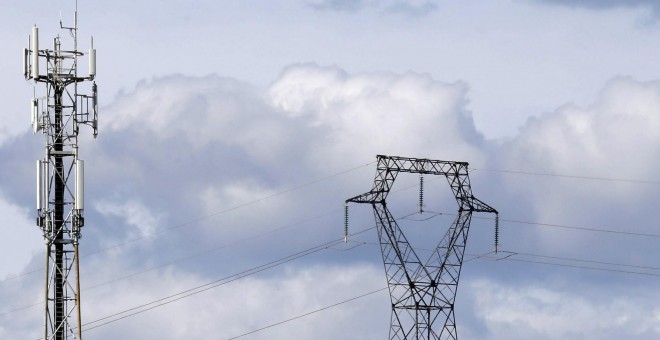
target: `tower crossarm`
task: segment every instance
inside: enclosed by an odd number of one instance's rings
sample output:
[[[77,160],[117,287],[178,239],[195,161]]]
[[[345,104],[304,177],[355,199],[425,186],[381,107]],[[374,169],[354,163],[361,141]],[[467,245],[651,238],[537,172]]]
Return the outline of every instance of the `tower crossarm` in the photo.
[[[432,160],[424,158],[416,158],[395,156],[377,155],[377,172],[374,181],[373,187],[370,191],[353,197],[346,200],[347,203],[367,203],[371,204],[385,201],[398,174],[403,173],[438,175],[445,176],[453,193],[460,210],[478,212],[497,213],[497,210],[475,197],[472,193],[469,178],[469,163],[456,161]]]

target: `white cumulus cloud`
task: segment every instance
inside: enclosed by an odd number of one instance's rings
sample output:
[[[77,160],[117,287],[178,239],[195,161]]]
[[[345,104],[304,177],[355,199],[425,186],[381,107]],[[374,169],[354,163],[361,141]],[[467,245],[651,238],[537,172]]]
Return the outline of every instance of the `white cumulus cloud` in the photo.
[[[432,158],[481,160],[482,156],[480,148],[483,138],[474,127],[466,96],[467,88],[462,83],[449,84],[437,81],[427,75],[412,73],[397,75],[388,73],[351,75],[336,67],[320,67],[313,65],[296,65],[285,69],[281,76],[270,88],[268,94],[273,105],[290,117],[301,117],[310,128],[318,129],[323,132],[323,139],[313,141],[316,145],[316,153],[328,158],[331,163],[345,162],[350,159],[363,160],[378,154],[427,155]]]
[[[660,320],[656,317],[660,311],[651,301],[657,300],[658,295],[647,291],[641,295],[630,293],[611,292],[606,299],[596,300],[579,292],[576,285],[566,288],[560,288],[529,285],[521,285],[511,286],[482,279],[470,284],[470,289],[475,295],[475,311],[482,320],[490,333],[489,339],[561,339],[574,338],[607,339],[613,338],[646,339],[660,336]]]
[[[371,9],[386,13],[399,13],[416,16],[429,14],[437,9],[438,0],[306,0],[306,4],[310,7],[319,10],[329,10],[347,12],[360,11],[358,10]]]
[[[85,320],[90,320],[272,260],[340,237],[342,230],[341,205],[346,198],[370,190],[374,167],[350,173],[343,170],[374,161],[376,153],[467,161],[477,167],[598,177],[618,177],[653,180],[658,172],[660,84],[625,78],[612,79],[591,106],[566,105],[528,121],[511,140],[500,142],[487,141],[474,126],[465,83],[445,83],[422,73],[349,73],[338,67],[299,64],[288,67],[265,90],[229,78],[173,76],[144,81],[106,107],[105,126],[99,139],[80,148],[86,162],[88,207],[83,243],[85,253],[107,245],[164,231],[148,241],[134,240],[141,247],[121,246],[83,257],[83,286],[107,283],[85,293]],[[338,248],[300,261],[287,271],[244,281],[122,321],[124,327],[105,326],[93,331],[100,338],[117,338],[139,333],[140,338],[186,337],[196,338],[222,331],[228,337],[354,296],[384,282],[378,250],[366,245],[353,251]],[[625,228],[658,224],[651,212],[659,195],[647,186],[625,182],[502,174],[484,171],[473,175],[474,193],[498,209],[505,218],[588,226],[626,221]],[[522,326],[517,338],[553,338],[555,325],[571,321],[561,308],[573,301],[578,318],[588,318],[600,307],[613,322],[591,321],[585,331],[641,336],[655,333],[657,310],[645,305],[649,316],[640,321],[620,293],[613,302],[599,302],[613,282],[598,281],[594,294],[583,296],[540,283],[536,288],[517,282],[509,289],[490,282],[476,284],[471,295],[480,310],[464,328],[468,334],[504,339],[518,323]],[[509,250],[524,250],[585,258],[620,257],[617,261],[641,264],[658,252],[650,240],[603,239],[593,234],[561,234],[550,228],[524,232],[503,222],[503,242]],[[294,329],[298,338],[341,338],[346,330],[358,338],[384,338],[389,324],[389,302],[386,292],[366,308],[346,306],[305,319],[294,327],[273,328],[255,338],[290,338]],[[7,202],[0,207],[14,215],[26,215],[9,197],[19,197],[33,177],[11,160],[25,156],[15,150],[33,136],[24,136],[0,148],[17,178],[1,180]],[[558,271],[533,270],[525,274],[581,280],[583,274]],[[491,228],[486,242],[482,228],[470,233],[475,252],[490,247]],[[29,302],[12,298],[20,280],[2,294],[2,304],[19,307]],[[365,220],[351,220],[353,230],[374,225],[365,206]],[[584,337],[573,323],[562,336]],[[5,334],[23,335],[22,331],[1,322]],[[615,319],[613,310],[620,308],[626,312],[623,319]],[[511,310],[495,308],[500,301],[516,307]],[[494,275],[510,276],[517,268],[508,268]],[[144,329],[143,324],[166,325],[161,329]],[[546,316],[540,323],[530,316],[537,312]],[[15,318],[31,325],[32,320],[15,313]],[[459,297],[462,314],[469,300]],[[367,269],[354,264],[360,261],[370,261]],[[31,279],[30,286],[38,287],[41,279]],[[642,283],[634,288],[646,294]],[[42,253],[31,261],[41,263]],[[638,333],[625,333],[628,326]],[[351,261],[344,272],[343,261]]]
[[[225,339],[246,333],[299,316],[353,297],[358,293],[367,293],[383,287],[384,276],[380,267],[361,264],[335,266],[289,267],[281,269],[280,275],[249,277],[214,288],[158,308],[88,331],[88,335],[98,339],[114,339],[124,337],[147,339],[152,338],[166,338],[207,339],[209,334],[214,334],[214,338]],[[387,293],[382,292],[349,303],[341,304],[324,312],[288,322],[251,335],[250,339],[336,339],[340,338],[365,339],[382,339],[387,333],[387,327],[380,327],[389,323],[388,300]],[[87,293],[84,305],[86,312],[86,322],[92,322],[96,320],[206,283],[208,279],[187,273],[181,270],[168,269],[143,275],[102,290],[94,290]],[[158,326],[144,328],[145,324]],[[89,324],[94,326],[102,322]]]

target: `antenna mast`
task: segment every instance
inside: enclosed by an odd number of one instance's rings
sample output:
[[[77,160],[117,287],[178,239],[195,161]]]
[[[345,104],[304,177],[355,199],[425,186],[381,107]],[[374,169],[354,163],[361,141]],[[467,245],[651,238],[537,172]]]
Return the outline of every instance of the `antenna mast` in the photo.
[[[37,162],[37,224],[42,230],[46,245],[44,340],[82,339],[80,300],[79,254],[78,250],[84,219],[84,162],[78,156],[78,134],[80,125],[89,125],[93,131],[93,136],[97,137],[98,115],[97,86],[94,81],[96,74],[96,53],[92,42],[88,54],[78,50],[77,0],[73,27],[65,27],[60,20],[60,28],[72,37],[73,50],[62,49],[62,40],[59,35],[53,39],[52,48],[40,48],[39,29],[35,26],[29,39],[29,47],[24,49],[23,70],[26,79],[45,86],[46,95],[31,99],[31,110],[33,133],[42,132],[45,137],[45,157]],[[85,76],[78,76],[79,59],[87,54],[89,73]],[[86,95],[79,93],[79,88],[89,91]]]
[[[472,193],[468,173],[468,163],[378,155],[377,160],[377,171],[373,188],[368,192],[346,200],[346,205],[350,202],[371,204],[374,210],[378,234],[390,293],[392,310],[391,317],[390,339],[458,339],[454,311],[454,305],[472,213],[481,212],[499,214],[496,210],[478,199]],[[458,212],[456,218],[427,261],[422,263],[387,207],[386,199],[398,173],[413,173],[445,176],[458,204]],[[420,208],[424,205],[420,191]],[[345,236],[349,233],[345,224]],[[420,187],[424,184],[420,178]]]

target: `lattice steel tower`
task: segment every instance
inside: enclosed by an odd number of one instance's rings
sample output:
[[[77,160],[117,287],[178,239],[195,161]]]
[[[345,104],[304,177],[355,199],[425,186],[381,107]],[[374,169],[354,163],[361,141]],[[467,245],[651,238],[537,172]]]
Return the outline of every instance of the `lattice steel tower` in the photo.
[[[378,155],[377,160],[377,171],[373,187],[369,192],[350,198],[345,202],[367,203],[372,205],[385,268],[392,305],[390,339],[458,339],[454,313],[454,305],[472,213],[477,212],[495,213],[497,222],[497,211],[473,196],[468,175],[468,163]],[[458,205],[458,212],[456,218],[427,261],[422,263],[387,207],[386,199],[398,173],[409,173],[441,175],[446,177]],[[496,251],[498,239],[498,225],[496,221]]]
[[[89,125],[93,130],[93,136],[97,137],[97,86],[93,81],[96,75],[96,54],[92,41],[88,53],[78,52],[77,1],[73,27],[65,27],[60,20],[60,28],[72,38],[73,49],[62,49],[62,40],[59,35],[53,39],[52,49],[40,49],[39,30],[35,25],[29,38],[29,48],[24,49],[23,71],[26,79],[45,85],[46,95],[31,99],[32,126],[35,133],[41,131],[45,136],[45,158],[37,162],[37,224],[41,229],[46,242],[46,263],[44,339],[81,339],[80,283],[78,246],[84,221],[84,163],[78,156],[78,133],[81,125]],[[79,62],[86,55],[89,72],[85,77],[78,74]]]

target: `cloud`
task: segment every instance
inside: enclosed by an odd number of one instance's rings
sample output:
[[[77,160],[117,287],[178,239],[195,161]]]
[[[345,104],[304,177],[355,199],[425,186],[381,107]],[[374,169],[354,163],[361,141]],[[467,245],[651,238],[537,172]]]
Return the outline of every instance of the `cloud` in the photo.
[[[533,0],[539,2],[543,2],[555,5],[574,7],[578,7],[594,9],[624,8],[647,8],[653,10],[653,12],[657,14],[660,10],[660,5],[657,1],[651,0]]]
[[[214,279],[341,237],[341,211],[343,199],[369,189],[374,169],[364,166],[366,177],[350,176],[333,178],[283,194],[278,193],[358,165],[374,161],[376,154],[406,154],[419,156],[481,159],[483,137],[475,130],[468,107],[466,84],[440,82],[427,75],[378,73],[351,75],[339,68],[306,64],[290,66],[265,91],[230,78],[173,76],[151,79],[120,95],[102,111],[99,139],[81,138],[80,157],[86,160],[86,224],[81,245],[83,288],[127,276],[131,277],[84,292],[84,314],[87,320]],[[110,326],[98,331],[99,338],[114,338],[140,331],[140,338],[161,338],[187,331],[189,339],[216,333],[216,326],[233,335],[359,294],[363,288],[380,288],[384,281],[381,264],[364,268],[343,265],[349,252],[328,250],[318,257],[301,259],[289,274],[242,282],[214,297],[187,302],[181,307],[133,318],[120,330]],[[367,308],[346,306],[307,320],[319,320],[320,325],[308,322],[258,335],[264,338],[290,338],[292,328],[303,338],[318,338],[321,333],[335,339],[348,332],[360,338],[382,338],[387,331],[389,304],[386,294],[379,297],[379,315]],[[0,185],[10,198],[19,198],[20,206],[31,207],[34,198],[23,190],[33,184],[33,161],[23,162],[34,136],[25,134],[1,147],[0,152],[7,159],[15,178],[0,177]],[[376,250],[357,252],[351,263],[380,255]],[[8,295],[2,299],[2,306],[22,306]],[[145,323],[168,325],[161,330],[140,328]],[[38,287],[42,278],[36,275],[25,279]],[[33,262],[41,267],[42,254],[36,254]],[[366,210],[366,227],[374,223]],[[102,250],[116,243],[124,244],[109,251]],[[199,308],[201,301],[218,301]],[[225,319],[224,326],[217,326],[218,319]],[[167,322],[175,315],[180,322]],[[9,334],[23,334],[11,329]]]
[[[660,151],[660,135],[656,133],[660,127],[660,82],[639,82],[627,77],[619,77],[610,81],[601,92],[597,101],[588,107],[580,107],[573,105],[565,105],[554,112],[545,114],[537,118],[531,118],[520,130],[519,134],[503,147],[505,155],[502,162],[518,169],[541,172],[548,172],[601,178],[618,177],[629,179],[655,179],[657,171],[660,167],[660,161],[655,157]],[[630,190],[637,190],[635,186],[614,184],[603,188],[599,196],[620,203],[624,200],[629,200]],[[632,198],[638,203],[645,201],[643,195]],[[625,168],[625,172],[613,172],[612,170]],[[592,195],[594,192],[582,193]]]
[[[306,3],[309,7],[319,10],[326,10],[342,12],[354,12],[368,9],[378,11],[382,13],[399,13],[414,16],[421,16],[429,14],[433,12],[437,9],[437,1],[421,0],[307,0]]]
[[[96,161],[88,163],[88,178],[102,181],[89,180],[88,188],[98,191],[99,200],[115,202],[118,196],[129,202],[142,202],[147,210],[163,212],[162,221],[174,220],[174,211],[181,211],[190,216],[203,216],[284,190],[304,182],[372,161],[377,154],[403,154],[452,159],[468,159],[478,161],[484,158],[481,149],[483,138],[474,128],[466,97],[467,87],[460,83],[449,84],[436,81],[427,75],[412,73],[400,75],[383,73],[350,75],[336,67],[322,67],[311,64],[288,66],[264,93],[249,85],[231,79],[214,76],[200,78],[173,76],[140,83],[133,92],[120,95],[104,112],[109,112],[97,141],[89,141],[81,152],[93,156]],[[293,195],[272,203],[264,202],[259,208],[276,216],[284,217],[298,206],[314,212],[317,208],[327,209],[327,205]],[[329,191],[338,202],[355,193],[352,185],[348,183]],[[260,215],[236,213],[229,221],[240,221],[242,216],[258,224]],[[115,183],[108,189],[101,183]]]
[[[597,294],[609,295],[607,299],[598,300],[591,297],[595,291],[585,292],[577,284],[566,287],[552,287],[552,285],[519,285],[514,287],[482,279],[469,284],[470,291],[475,294],[475,303],[474,309],[485,325],[489,333],[488,339],[558,339],[577,338],[604,339],[616,338],[637,339],[657,338],[660,334],[660,311],[654,303],[658,298],[656,293],[647,291],[641,292],[631,292],[626,289],[622,291],[611,289]]]
[[[37,339],[43,335],[43,302],[44,298],[42,294],[44,285],[42,280],[32,280],[24,278],[0,282],[0,315],[0,336],[4,339],[20,338],[27,339]],[[43,253],[38,262],[38,266],[43,267]],[[36,261],[32,264],[37,265]],[[40,274],[39,279],[43,278]]]
[[[660,136],[657,132],[660,127],[660,81],[642,82],[626,77],[620,77],[609,81],[593,104],[583,107],[569,104],[537,117],[530,118],[515,138],[503,144],[492,166],[502,169],[512,169],[525,172],[570,175],[582,178],[565,178],[501,174],[502,185],[507,188],[509,199],[524,197],[518,205],[504,205],[509,215],[525,215],[542,222],[634,232],[660,233],[660,229],[645,212],[654,211],[653,207],[659,196],[654,184],[639,182],[598,180],[605,178],[657,181],[660,162],[657,157],[660,152]],[[571,237],[551,228],[526,228],[535,231],[529,237],[549,251],[591,257],[589,251],[580,245],[589,244],[591,235],[587,233],[571,233]],[[636,262],[643,251],[655,252],[655,248],[641,240],[625,239],[627,245],[638,250],[620,254],[621,258]],[[599,236],[599,248],[616,247],[621,238]]]
[[[315,1],[308,1],[308,6],[317,9],[324,10],[347,11],[351,11],[361,9],[367,6],[368,1],[362,0],[317,0]]]
[[[121,202],[113,202],[101,200],[95,204],[94,209],[106,217],[119,217],[123,219],[122,223],[133,228],[129,233],[128,238],[143,237],[151,234],[155,232],[158,225],[162,225],[162,220],[155,214],[150,211],[145,205],[138,201],[132,200]],[[131,232],[134,230],[138,232]]]
[[[268,96],[272,105],[288,116],[301,118],[310,128],[320,128],[325,131],[321,152],[332,164],[345,163],[352,158],[356,161],[368,159],[377,154],[438,155],[430,157],[478,160],[482,157],[480,147],[484,140],[474,127],[466,96],[467,90],[466,85],[459,83],[449,84],[436,81],[427,75],[412,73],[402,75],[386,74],[366,74],[350,76],[340,69],[333,67],[320,68],[313,65],[296,65],[286,69],[281,76],[269,89]]]
[[[528,121],[511,140],[487,141],[474,126],[468,100],[469,88],[465,83],[446,83],[422,73],[349,73],[339,67],[298,64],[286,68],[265,90],[224,76],[192,77],[177,75],[145,80],[104,107],[99,140],[81,140],[80,154],[86,161],[87,224],[83,233],[83,287],[107,283],[84,292],[84,316],[90,321],[108,314],[259,265],[342,236],[342,201],[370,189],[375,167],[356,167],[374,161],[376,153],[469,161],[475,167],[577,175],[587,177],[620,177],[655,180],[660,164],[656,156],[660,151],[660,84],[621,77],[608,82],[592,106],[565,105]],[[296,261],[286,270],[275,270],[121,321],[122,327],[107,326],[91,331],[99,338],[139,337],[144,339],[170,337],[200,338],[223,331],[229,337],[357,295],[385,284],[378,246],[365,245],[351,250],[339,246]],[[603,302],[608,288],[626,280],[624,275],[605,280],[584,274],[544,268],[492,270],[490,266],[482,271],[494,274],[492,281],[478,281],[466,297],[460,296],[456,302],[473,317],[459,320],[464,330],[476,338],[509,336],[520,323],[519,338],[553,338],[553,327],[564,322],[570,323],[562,337],[586,337],[563,311],[575,300],[579,318],[589,318],[601,307],[613,321],[616,308],[624,310],[628,318],[622,323],[585,322],[588,331],[652,335],[656,326],[651,316],[639,319],[620,291],[613,302]],[[656,217],[648,215],[660,197],[647,187],[625,183],[517,175],[480,171],[472,175],[474,194],[500,210],[503,218],[587,226],[649,227],[645,232],[658,233]],[[503,222],[503,242],[509,250],[525,250],[593,259],[608,256],[619,262],[643,264],[659,252],[652,240],[605,238],[598,234],[559,234],[555,228],[518,230]],[[358,338],[383,338],[389,322],[389,301],[385,292],[366,304],[352,304],[254,335],[258,338],[298,338],[345,338],[346,331]],[[24,161],[31,149],[43,150],[27,133],[0,146],[10,176],[0,177],[4,201],[0,200],[0,210],[15,216],[26,216],[35,199],[24,188],[33,186],[33,161]],[[23,287],[40,292],[42,278],[35,276],[3,286],[0,305],[19,306],[34,302],[12,297]],[[33,325],[32,316],[14,315],[11,324],[0,318],[3,337],[30,338],[14,322]],[[488,230],[473,228],[469,252],[490,251],[492,225]],[[373,226],[370,209],[351,212],[351,228]],[[576,293],[542,280],[557,277],[586,286]],[[538,278],[541,283],[532,285],[509,278]],[[104,252],[108,240],[128,243]],[[36,254],[29,261],[39,269],[44,254]],[[634,282],[630,286],[647,295],[645,283]],[[375,241],[375,233],[365,234],[362,240]],[[531,317],[536,313],[547,317],[541,323]],[[626,327],[638,329],[638,333],[626,333]],[[429,238],[421,226],[417,234]],[[145,324],[158,324],[164,327],[141,327]],[[389,201],[391,208],[401,202]]]
[[[9,200],[0,190],[0,216],[3,216],[2,222],[5,232],[11,235],[11,242],[7,242],[3,247],[3,253],[12,255],[10,256],[0,256],[0,280],[20,274],[23,269],[28,263],[30,258],[39,251],[43,251],[44,245],[40,230],[31,217],[27,209],[16,204]]]
[[[485,158],[481,150],[483,138],[473,126],[465,84],[440,82],[427,75],[414,73],[398,74],[380,73],[350,75],[339,68],[303,64],[288,67],[265,91],[233,79],[215,76],[201,77],[169,76],[141,82],[132,90],[121,94],[102,111],[99,139],[93,140],[86,135],[81,138],[79,156],[86,160],[87,224],[83,233],[85,249],[90,251],[173,228],[177,231],[163,234],[148,247],[125,248],[141,256],[132,256],[136,266],[149,262],[151,247],[172,248],[168,253],[171,257],[186,256],[191,249],[176,246],[183,237],[200,249],[208,249],[289,225],[296,226],[258,244],[275,243],[275,255],[282,254],[293,246],[300,247],[340,236],[341,226],[324,228],[311,222],[324,215],[323,224],[335,217],[327,213],[339,209],[344,199],[370,188],[373,170],[364,166],[365,177],[339,177],[266,200],[260,199],[344,170],[372,162],[377,154],[397,154],[478,161]],[[25,161],[25,155],[32,153],[39,157],[40,139],[25,133],[0,150],[14,176],[0,178],[0,186],[23,207],[32,209],[34,197],[23,188],[33,186],[33,161]],[[248,252],[240,261],[258,260],[264,252]],[[304,238],[290,236],[304,228],[315,230]],[[241,209],[233,208],[260,201]]]
[[[88,331],[89,336],[99,339],[115,339],[119,336],[144,339],[171,338],[204,339],[210,334],[219,339],[227,339],[325,307],[352,297],[357,293],[366,293],[383,287],[383,274],[380,267],[362,264],[355,264],[346,266],[281,267],[279,273],[271,276],[255,276],[214,288],[190,297],[112,324]],[[304,319],[296,320],[251,335],[251,339],[335,339],[339,338],[382,339],[387,333],[387,328],[377,326],[388,323],[389,318],[387,293],[382,293],[337,306],[322,313],[310,315]],[[119,282],[102,290],[93,290],[86,293],[84,307],[87,312],[86,323],[134,306],[153,301],[168,295],[202,285],[207,279],[180,270],[170,269],[143,275],[137,280]],[[144,327],[145,324],[160,325],[159,327]],[[125,294],[116,294],[117,290]]]

